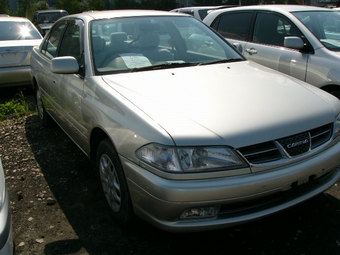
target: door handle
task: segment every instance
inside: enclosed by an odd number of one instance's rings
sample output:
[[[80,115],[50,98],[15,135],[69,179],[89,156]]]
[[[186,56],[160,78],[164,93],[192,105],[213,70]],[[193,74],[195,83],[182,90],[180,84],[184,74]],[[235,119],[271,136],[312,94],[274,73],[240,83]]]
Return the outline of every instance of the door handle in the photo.
[[[244,52],[246,52],[250,55],[252,55],[257,54],[257,50],[254,48],[248,48],[244,50],[246,51]]]

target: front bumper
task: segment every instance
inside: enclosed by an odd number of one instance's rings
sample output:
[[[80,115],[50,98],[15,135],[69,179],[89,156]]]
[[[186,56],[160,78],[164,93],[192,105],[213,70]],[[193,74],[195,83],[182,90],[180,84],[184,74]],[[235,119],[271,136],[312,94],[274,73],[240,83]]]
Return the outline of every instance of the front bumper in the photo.
[[[324,191],[333,185],[340,177],[340,142],[321,153],[297,163],[266,171],[238,176],[193,180],[170,180],[158,176],[122,157],[121,160],[126,176],[135,213],[142,218],[159,228],[166,231],[201,231],[228,227],[260,218],[280,211],[302,202]],[[214,218],[184,220],[180,219],[180,215],[186,210],[193,208],[211,207],[216,206],[220,208],[219,212]]]
[[[12,255],[13,253],[13,243],[12,224],[11,213],[10,208],[8,192],[6,192],[6,194],[3,207],[0,211],[0,255]]]

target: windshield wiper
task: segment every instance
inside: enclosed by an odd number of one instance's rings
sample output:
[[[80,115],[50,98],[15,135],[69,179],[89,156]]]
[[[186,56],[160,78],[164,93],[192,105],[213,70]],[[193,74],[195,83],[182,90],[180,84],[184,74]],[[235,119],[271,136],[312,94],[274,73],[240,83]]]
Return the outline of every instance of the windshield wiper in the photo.
[[[209,62],[202,62],[197,65],[207,65],[216,64],[223,63],[227,63],[236,62],[243,61],[246,59],[240,58],[229,58],[231,59],[226,59],[213,61]]]
[[[152,70],[156,70],[163,69],[180,67],[184,67],[189,66],[196,65],[196,63],[188,63],[181,61],[167,61],[167,62],[160,64],[148,66],[141,67],[137,67],[130,70],[130,72],[134,72]]]

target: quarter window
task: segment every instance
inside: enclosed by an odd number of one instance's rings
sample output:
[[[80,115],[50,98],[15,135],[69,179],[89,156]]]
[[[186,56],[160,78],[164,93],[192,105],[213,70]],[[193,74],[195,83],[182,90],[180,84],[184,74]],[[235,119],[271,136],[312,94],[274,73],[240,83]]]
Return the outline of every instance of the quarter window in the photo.
[[[66,26],[66,24],[64,23],[57,25],[50,33],[48,37],[49,38],[46,38],[42,46],[42,53],[46,55],[47,57],[51,59],[56,56],[59,42],[60,42],[63,32]]]

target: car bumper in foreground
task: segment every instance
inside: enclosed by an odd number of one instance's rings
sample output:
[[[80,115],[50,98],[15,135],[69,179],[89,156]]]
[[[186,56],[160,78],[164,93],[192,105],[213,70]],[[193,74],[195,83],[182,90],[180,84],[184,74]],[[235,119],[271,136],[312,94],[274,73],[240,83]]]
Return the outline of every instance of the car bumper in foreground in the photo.
[[[260,218],[275,213],[304,201],[324,191],[333,185],[340,177],[340,159],[339,155],[340,142],[325,151],[303,161],[271,170],[238,176],[193,180],[172,180],[159,177],[140,167],[121,157],[121,161],[126,175],[135,213],[160,229],[177,232],[184,231],[201,231],[228,227]]]
[[[8,192],[6,192],[6,194],[3,207],[0,211],[0,255],[12,255],[13,253],[13,241],[12,226],[12,222],[10,209]]]
[[[20,86],[24,86],[29,85],[31,84],[30,67],[30,66],[20,66],[16,67],[12,67],[0,68],[0,87]]]

